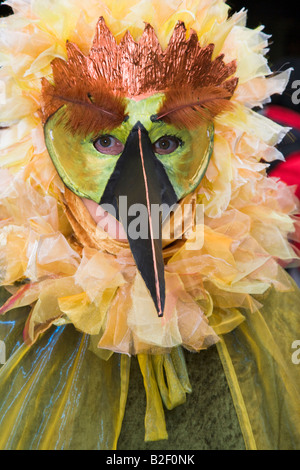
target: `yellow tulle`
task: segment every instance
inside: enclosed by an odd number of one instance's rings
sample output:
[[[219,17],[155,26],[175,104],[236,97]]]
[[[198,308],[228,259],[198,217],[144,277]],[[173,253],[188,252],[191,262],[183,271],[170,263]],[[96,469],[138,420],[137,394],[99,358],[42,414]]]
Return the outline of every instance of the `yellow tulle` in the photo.
[[[217,348],[225,370],[244,437],[246,447],[250,450],[258,449],[263,450],[295,450],[300,448],[300,425],[299,421],[300,407],[300,385],[299,364],[293,358],[293,345],[300,329],[299,309],[300,305],[300,293],[297,289],[292,293],[279,293],[272,289],[264,300],[264,306],[258,311],[252,314],[246,314],[246,320],[234,332],[224,335]]]
[[[107,450],[116,449],[118,439],[124,414],[128,387],[130,359],[124,355],[111,357],[108,361],[101,360],[89,350],[89,337],[66,327],[61,327],[41,337],[38,343],[31,347],[24,344],[14,351],[7,362],[0,370],[0,393],[1,425],[0,450],[54,450],[73,449],[92,450],[96,449]],[[90,384],[88,388],[82,387],[82,383]],[[13,335],[15,340],[19,339],[14,331]]]

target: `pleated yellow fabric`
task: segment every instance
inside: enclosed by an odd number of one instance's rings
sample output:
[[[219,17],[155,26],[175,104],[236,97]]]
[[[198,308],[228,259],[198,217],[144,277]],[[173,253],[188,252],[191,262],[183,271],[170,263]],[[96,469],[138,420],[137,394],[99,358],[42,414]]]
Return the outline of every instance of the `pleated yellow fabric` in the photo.
[[[274,450],[295,450],[300,448],[300,379],[299,364],[293,360],[293,343],[299,338],[300,328],[300,292],[295,285],[295,292],[279,293],[272,289],[264,299],[262,309],[252,314],[245,313],[245,321],[232,332],[223,336],[221,341],[218,345],[218,349],[230,387],[247,449]]]
[[[61,450],[65,449],[102,450],[116,449],[126,404],[129,376],[130,360],[128,356],[115,354],[107,361],[102,360],[89,350],[89,336],[78,332],[70,326],[54,327],[43,335],[34,346],[21,345],[16,335],[17,328],[13,328],[11,333],[18,346],[0,370],[0,450]],[[13,311],[7,321],[10,326],[20,321],[17,311]],[[5,338],[9,342],[13,338]]]
[[[0,338],[4,340],[7,347],[7,362],[0,368],[0,450],[25,450],[94,449],[109,450],[116,449],[126,406],[130,371],[130,357],[123,354],[104,355],[105,351],[93,348],[93,336],[83,334],[75,330],[73,325],[55,326],[40,336],[36,343],[28,345],[23,342],[22,333],[28,311],[25,307],[10,311],[0,322]],[[164,414],[164,406],[170,410],[186,401],[186,394],[192,392],[182,348],[174,348],[170,353],[153,355],[142,354],[138,356],[141,372],[143,376],[147,400],[145,420],[145,441],[164,439],[168,437]],[[0,289],[0,305],[9,294]]]
[[[139,354],[137,355],[144,382],[146,392],[147,404],[145,419],[145,441],[153,441],[168,438],[164,416],[163,403],[168,410],[172,409],[186,401],[186,394],[191,392],[191,387],[182,350],[180,347],[173,349],[171,353],[150,355],[146,354]]]
[[[76,331],[72,325],[53,327],[45,333],[31,347],[22,342],[22,331],[26,315],[25,308],[10,311],[0,325],[1,336],[7,345],[7,362],[0,370],[0,449],[116,449],[126,405],[131,357],[114,353],[105,360],[92,352],[90,341],[92,337]],[[221,335],[218,350],[228,382],[247,450],[300,449],[300,424],[299,365],[293,362],[293,344],[300,330],[299,310],[300,304],[300,292],[295,285],[295,291],[279,294],[273,289],[264,297],[264,308],[251,314],[243,313],[244,321],[231,332]],[[145,420],[145,441],[153,441],[168,438],[163,407],[171,409],[185,402],[187,393],[192,392],[182,348],[174,348],[170,353],[153,355],[145,354],[137,355],[143,377],[147,402]],[[226,332],[226,327],[220,323],[218,328]]]

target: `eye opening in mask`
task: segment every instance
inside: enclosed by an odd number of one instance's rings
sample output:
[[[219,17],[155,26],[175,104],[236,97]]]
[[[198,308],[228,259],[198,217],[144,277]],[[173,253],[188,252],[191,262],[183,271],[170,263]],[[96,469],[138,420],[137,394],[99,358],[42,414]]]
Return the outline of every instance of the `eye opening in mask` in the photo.
[[[177,137],[175,136],[165,135],[161,137],[153,144],[153,148],[154,152],[160,155],[165,155],[173,153],[178,147],[183,145],[183,141]]]
[[[97,151],[103,154],[114,155],[119,155],[124,149],[124,144],[114,136],[107,134],[105,134],[100,136],[92,143]]]

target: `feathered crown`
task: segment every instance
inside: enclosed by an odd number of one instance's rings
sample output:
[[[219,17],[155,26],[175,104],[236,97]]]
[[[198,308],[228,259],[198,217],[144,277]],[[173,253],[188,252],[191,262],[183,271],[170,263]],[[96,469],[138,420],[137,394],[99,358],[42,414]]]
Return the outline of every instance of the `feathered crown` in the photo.
[[[224,53],[212,60],[214,44],[200,47],[196,32],[192,30],[187,40],[184,22],[178,22],[175,28],[165,51],[163,51],[153,27],[147,23],[138,43],[127,30],[119,45],[101,16],[97,24],[96,32],[89,55],[84,55],[75,43],[67,43],[68,61],[57,58],[52,61],[54,85],[43,79],[42,86],[43,105],[42,109],[44,121],[60,107],[68,102],[74,111],[70,113],[71,124],[76,131],[79,127],[78,120],[78,106],[85,106],[87,113],[92,113],[92,119],[85,118],[87,124],[94,122],[99,129],[99,116],[101,120],[100,126],[111,129],[122,123],[125,116],[124,96],[131,97],[164,91],[167,98],[159,113],[166,119],[172,113],[173,122],[180,126],[182,120],[185,127],[188,121],[180,113],[180,109],[199,105],[207,111],[212,118],[228,105],[228,99],[232,96],[238,82],[238,78],[230,78],[236,70],[236,61],[224,64]],[[95,112],[99,114],[95,120]],[[83,124],[80,120],[81,131]],[[88,131],[92,127],[88,124]]]

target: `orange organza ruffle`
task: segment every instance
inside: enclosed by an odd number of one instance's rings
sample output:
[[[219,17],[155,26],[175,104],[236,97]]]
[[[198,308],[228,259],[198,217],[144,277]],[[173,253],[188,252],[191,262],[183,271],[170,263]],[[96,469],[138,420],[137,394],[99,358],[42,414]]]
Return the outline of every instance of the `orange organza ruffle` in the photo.
[[[237,308],[242,307],[254,312],[262,305],[252,295],[264,293],[272,284],[279,291],[291,290],[290,281],[276,259],[292,259],[296,256],[287,239],[287,235],[293,228],[293,221],[289,214],[297,207],[292,190],[272,179],[258,178],[247,189],[247,183],[235,197],[236,207],[229,207],[217,218],[205,216],[202,224],[195,225],[188,235],[178,243],[177,248],[170,250],[165,240],[166,307],[164,317],[158,318],[150,295],[136,268],[128,246],[118,244],[104,235],[106,249],[85,247],[81,249],[66,236],[57,232],[59,219],[55,210],[48,212],[50,208],[55,209],[54,198],[44,199],[25,183],[7,173],[3,181],[7,190],[0,206],[3,214],[15,214],[15,225],[11,219],[2,219],[3,231],[2,284],[8,286],[14,296],[0,309],[2,313],[18,306],[33,305],[25,330],[25,336],[31,343],[43,331],[53,324],[73,323],[76,328],[95,337],[99,348],[129,354],[155,352],[181,345],[191,350],[198,351],[218,342],[218,334],[229,332],[244,320]],[[18,211],[13,209],[22,201],[29,226],[18,225]],[[273,231],[273,237],[264,238],[262,234],[270,224]],[[25,283],[18,289],[12,284],[22,277]],[[250,202],[248,191],[253,191],[257,198]],[[42,201],[45,206],[45,217],[41,211]],[[202,198],[201,190],[192,196]],[[259,189],[263,185],[263,200]],[[42,215],[36,216],[37,207]],[[13,241],[14,257],[11,251]],[[27,275],[31,282],[26,281]]]

